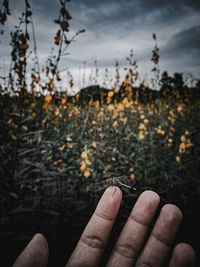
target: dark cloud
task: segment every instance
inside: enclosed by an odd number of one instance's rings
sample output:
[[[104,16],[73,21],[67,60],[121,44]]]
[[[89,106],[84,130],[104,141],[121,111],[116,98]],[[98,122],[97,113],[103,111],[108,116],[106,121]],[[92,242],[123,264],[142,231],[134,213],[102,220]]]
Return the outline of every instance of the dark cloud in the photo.
[[[194,62],[199,63],[200,61],[200,25],[199,25],[180,32],[172,36],[171,38],[162,51],[163,57],[171,57],[177,58],[179,57],[186,58],[190,57]]]
[[[113,66],[116,60],[124,62],[129,53],[130,49],[134,50],[136,58],[140,61],[145,70],[145,61],[149,68],[149,63],[154,43],[152,39],[152,33],[156,32],[160,49],[162,64],[173,69],[175,65],[177,69],[183,67],[184,61],[188,69],[192,69],[192,66],[200,66],[200,49],[199,37],[200,29],[199,23],[200,9],[200,0],[194,0],[126,0],[72,0],[67,3],[67,8],[72,16],[70,23],[71,35],[82,28],[86,29],[86,33],[78,37],[77,41],[70,46],[68,52],[72,53],[68,58],[64,58],[61,65],[64,66],[74,67],[81,64],[85,60],[88,65],[93,66],[96,59],[102,67]],[[49,53],[54,41],[53,39],[58,27],[53,20],[58,17],[60,5],[59,1],[39,0],[29,0],[33,11],[33,17],[35,25],[39,56],[42,62],[44,62]],[[17,24],[17,19],[22,9],[24,9],[24,0],[10,0],[11,6],[12,17],[6,25],[8,33],[12,30],[14,23]],[[5,57],[5,51],[8,51],[9,46],[2,43],[0,56]],[[7,40],[10,40],[8,35]]]

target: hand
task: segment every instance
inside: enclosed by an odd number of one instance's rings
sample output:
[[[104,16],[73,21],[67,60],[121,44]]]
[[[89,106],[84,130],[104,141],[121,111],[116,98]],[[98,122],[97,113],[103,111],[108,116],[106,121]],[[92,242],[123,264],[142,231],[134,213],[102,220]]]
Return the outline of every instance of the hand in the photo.
[[[149,226],[156,212],[160,201],[159,196],[154,192],[150,191],[146,191],[141,194],[134,207],[117,241],[106,266],[109,267],[114,266],[116,267],[121,266],[125,267],[132,266],[148,266],[157,267],[166,265],[169,261],[169,267],[191,267],[195,266],[195,253],[192,247],[185,243],[180,243],[173,249],[173,243],[182,219],[182,212],[174,205],[168,204],[163,207],[150,235],[145,243],[146,238]],[[99,265],[102,257],[114,222],[119,209],[122,197],[122,193],[118,187],[109,187],[104,193],[93,215],[85,229],[79,241],[66,266],[69,267],[85,266],[90,267]],[[12,267],[31,267],[35,266],[39,267],[43,267],[47,266],[48,260],[48,245],[45,238],[40,234],[36,234],[18,258]],[[172,257],[170,258],[172,248]]]

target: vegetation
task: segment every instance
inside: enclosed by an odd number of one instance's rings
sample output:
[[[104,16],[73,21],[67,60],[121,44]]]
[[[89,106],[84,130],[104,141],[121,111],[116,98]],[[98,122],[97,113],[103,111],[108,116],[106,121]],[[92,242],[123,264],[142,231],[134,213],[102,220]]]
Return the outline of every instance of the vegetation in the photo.
[[[29,34],[29,25],[33,25],[31,8],[29,2],[25,0],[25,10],[15,31],[12,35],[11,66],[8,77],[3,77],[0,95],[0,162],[0,201],[1,213],[0,230],[1,244],[5,265],[9,266],[32,235],[40,231],[45,234],[50,244],[51,255],[50,266],[63,265],[75,246],[82,231],[94,209],[102,190],[94,194],[87,189],[92,185],[113,176],[126,176],[124,183],[136,187],[136,192],[122,187],[124,194],[122,206],[112,236],[111,248],[119,230],[123,225],[137,197],[146,189],[153,190],[160,194],[162,203],[175,203],[182,209],[185,220],[177,240],[190,242],[198,250],[198,235],[200,194],[199,168],[200,162],[200,91],[198,78],[192,88],[186,85],[181,74],[177,73],[171,78],[165,71],[160,77],[158,64],[159,58],[156,37],[154,33],[155,47],[152,55],[154,78],[151,88],[142,83],[138,86],[135,85],[138,80],[137,63],[133,58],[132,50],[128,59],[127,73],[121,84],[118,63],[116,65],[116,77],[111,89],[94,86],[83,89],[73,97],[56,89],[56,82],[61,80],[58,65],[68,46],[83,30],[79,31],[70,40],[68,36],[70,15],[66,8],[67,1],[60,1],[61,5],[59,17],[55,21],[59,27],[55,37],[55,44],[58,48],[58,54],[49,56],[44,71],[45,79],[42,80],[37,56],[37,48],[34,33]],[[29,83],[27,77],[28,73],[27,66],[31,35],[34,40],[33,44],[34,60]],[[4,1],[0,22],[4,24],[9,13],[9,1]],[[73,79],[68,72],[70,86],[73,87]]]

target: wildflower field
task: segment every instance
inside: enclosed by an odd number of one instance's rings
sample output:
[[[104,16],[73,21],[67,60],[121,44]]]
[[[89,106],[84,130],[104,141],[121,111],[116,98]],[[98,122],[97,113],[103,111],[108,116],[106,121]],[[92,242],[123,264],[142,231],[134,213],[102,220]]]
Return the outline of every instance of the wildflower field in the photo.
[[[198,246],[194,229],[198,232],[199,218],[199,192],[200,188],[199,175],[200,153],[200,132],[199,99],[185,103],[180,100],[169,100],[160,98],[144,103],[125,95],[118,101],[112,101],[113,91],[109,91],[107,97],[107,103],[96,100],[82,105],[67,101],[67,97],[63,96],[48,95],[38,98],[28,94],[25,100],[23,112],[20,114],[19,98],[6,95],[1,96],[1,196],[1,233],[23,234],[29,236],[38,231],[42,231],[51,241],[62,244],[66,242],[70,252],[76,243],[81,232],[93,210],[102,191],[92,194],[88,190],[88,185],[105,180],[109,177],[126,175],[125,184],[135,186],[137,191],[122,188],[124,195],[123,205],[119,215],[121,218],[119,228],[124,223],[129,211],[140,193],[146,190],[153,190],[160,194],[162,203],[175,203],[182,209],[186,226],[191,228],[182,228],[183,240],[192,242],[194,246]]]
[[[62,53],[62,45],[71,43],[66,36],[70,15],[62,4],[60,18],[56,22],[61,27],[55,38],[55,43],[59,48],[57,57],[50,57],[44,70],[45,80],[41,79],[36,60],[30,76],[32,81],[27,82],[27,54],[29,37],[19,27],[12,35],[12,63],[9,77],[1,83],[0,98],[0,201],[1,216],[0,221],[0,245],[2,252],[1,261],[5,260],[5,266],[10,266],[23,248],[36,232],[42,232],[46,237],[50,246],[50,266],[63,266],[76,244],[102,193],[101,186],[94,192],[90,191],[91,185],[104,181],[108,178],[125,176],[123,183],[135,187],[136,191],[122,187],[123,199],[116,224],[113,231],[109,251],[135,202],[140,194],[145,190],[153,190],[161,196],[161,206],[166,203],[173,203],[179,206],[185,218],[176,241],[188,242],[195,248],[199,262],[200,212],[199,208],[200,202],[200,84],[197,78],[194,87],[185,84],[180,73],[170,78],[167,73],[159,74],[158,63],[159,57],[156,43],[151,60],[154,64],[155,79],[153,85],[134,85],[138,79],[137,65],[130,54],[128,70],[121,84],[118,67],[116,63],[116,75],[112,88],[102,88],[98,86],[91,86],[83,89],[73,96],[57,89],[55,83],[61,80],[58,65]],[[29,3],[26,1],[26,12],[21,19],[26,23],[32,15]],[[69,85],[73,88],[73,77]],[[157,84],[161,90],[154,90]],[[153,37],[156,42],[155,33]],[[76,35],[84,31],[79,31]],[[39,87],[40,91],[35,90]]]

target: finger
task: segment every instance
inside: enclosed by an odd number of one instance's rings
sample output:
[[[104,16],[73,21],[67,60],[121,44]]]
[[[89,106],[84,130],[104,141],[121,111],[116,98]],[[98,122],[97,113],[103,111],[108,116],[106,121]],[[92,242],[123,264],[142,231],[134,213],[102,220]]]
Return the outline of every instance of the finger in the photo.
[[[44,236],[40,234],[36,234],[19,256],[13,266],[14,267],[46,267],[48,263],[48,261],[49,251],[47,242]]]
[[[117,187],[112,186],[107,189],[104,193],[93,215],[85,229],[75,249],[66,266],[85,266],[89,267],[93,266],[97,267],[100,262],[103,253],[113,225],[115,219],[118,212],[122,197],[121,190]]]
[[[137,261],[136,266],[157,266],[155,267],[163,266],[165,262],[169,256],[170,250],[180,225],[182,218],[182,214],[180,210],[175,205],[167,204],[162,209],[151,234],[142,252]]]
[[[191,267],[195,267],[195,253],[193,248],[189,245],[185,243],[180,243],[174,248],[171,260],[169,266],[170,267],[186,267],[190,266]]]
[[[159,196],[154,192],[150,191],[146,191],[141,194],[134,207],[120,235],[114,248],[110,258],[107,264],[108,267],[115,266],[133,266],[140,251],[147,233],[149,225],[154,216],[160,201]]]

